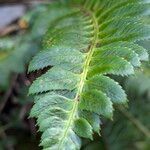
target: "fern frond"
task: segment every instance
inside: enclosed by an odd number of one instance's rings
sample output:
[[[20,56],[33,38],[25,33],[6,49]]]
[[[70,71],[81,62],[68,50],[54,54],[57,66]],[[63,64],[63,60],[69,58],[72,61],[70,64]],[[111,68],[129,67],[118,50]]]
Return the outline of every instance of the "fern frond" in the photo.
[[[117,75],[126,76],[134,73],[134,67],[140,66],[140,61],[149,59],[146,50],[142,47],[137,45],[135,42],[139,40],[149,38],[150,27],[143,25],[140,19],[145,10],[149,5],[140,0],[127,0],[118,2],[115,0],[99,0],[101,1],[89,0],[84,1],[80,0],[78,1],[65,3],[55,3],[47,7],[47,12],[53,12],[49,16],[50,22],[45,26],[49,27],[43,41],[43,48],[32,60],[29,66],[29,72],[39,70],[49,66],[53,66],[46,73],[34,81],[30,88],[29,93],[35,95],[35,103],[31,112],[31,117],[36,117],[39,126],[39,130],[43,132],[40,145],[43,146],[43,150],[64,150],[66,149],[71,150],[80,149],[80,140],[78,136],[92,139],[92,132],[95,131],[99,133],[100,127],[100,122],[99,115],[108,118],[112,118],[113,114],[113,104],[126,104],[127,100],[126,95],[119,84],[106,75]],[[43,23],[47,16],[47,14],[43,19]]]

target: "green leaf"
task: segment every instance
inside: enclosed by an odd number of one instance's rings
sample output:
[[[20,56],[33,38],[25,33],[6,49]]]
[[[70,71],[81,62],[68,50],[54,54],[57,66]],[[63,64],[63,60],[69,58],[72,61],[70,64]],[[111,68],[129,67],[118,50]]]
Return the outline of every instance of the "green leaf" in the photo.
[[[96,75],[98,76],[95,76],[88,81],[87,82],[86,84],[88,89],[96,89],[103,92],[103,93],[107,93],[105,94],[110,98],[113,103],[121,104],[122,103],[126,103],[127,101],[126,95],[124,91],[120,85],[116,82],[108,77],[100,75]]]
[[[111,44],[107,46],[105,46],[99,49],[95,50],[94,56],[95,56],[94,62],[95,60],[95,62],[99,60],[100,57],[103,57],[111,55],[112,56],[117,56],[121,57],[127,61],[129,61],[132,65],[138,67],[136,66],[140,66],[140,61],[138,56],[135,52],[130,49],[132,48],[123,47],[122,48],[118,42],[118,47],[116,44],[116,46],[112,44]]]
[[[30,72],[33,71],[38,70],[42,68],[44,68],[48,66],[61,65],[62,67],[71,69],[73,68],[75,70],[79,68],[83,62],[84,61],[84,57],[81,52],[80,52],[75,49],[67,47],[54,47],[52,48],[47,49],[49,50],[44,50],[39,53],[34,57],[29,66],[29,70]],[[70,65],[67,64],[70,63]],[[77,56],[79,57],[76,57]]]
[[[38,24],[43,24],[43,31],[47,30],[46,34],[43,37],[43,42],[41,51],[33,58],[29,66],[29,72],[41,70],[47,67],[47,71],[34,81],[30,88],[29,93],[35,95],[35,103],[31,111],[31,116],[37,118],[37,122],[39,126],[39,130],[43,132],[41,140],[41,144],[44,150],[76,150],[80,149],[80,142],[79,137],[92,138],[93,131],[99,133],[101,123],[99,116],[109,118],[113,118],[113,104],[126,104],[127,100],[126,95],[120,85],[109,77],[106,75],[117,75],[126,76],[134,73],[134,67],[139,67],[141,64],[140,60],[147,60],[148,56],[146,50],[134,42],[149,37],[149,27],[144,25],[141,19],[147,6],[145,2],[134,0],[117,1],[115,0],[102,0],[100,1],[90,0],[67,1],[57,2],[46,8],[47,15],[42,15],[42,22]],[[48,18],[49,20],[46,24]]]
[[[82,137],[93,139],[92,134],[92,128],[90,124],[83,118],[81,118],[76,120],[75,119],[74,125],[74,129],[77,134]]]
[[[77,87],[76,86],[78,81],[78,76],[69,71],[63,69],[58,67],[55,67],[53,68],[44,74],[44,75],[40,77],[36,80],[34,82],[30,88],[29,91],[30,94],[40,93],[54,90],[72,90]],[[72,79],[74,80],[69,80]]]
[[[110,100],[105,94],[100,91],[96,90],[92,90],[88,91],[82,94],[82,97],[79,105],[80,109],[90,111],[109,118],[112,118],[112,114],[113,110],[112,104]]]
[[[84,118],[89,122],[93,129],[93,130],[99,134],[100,132],[100,127],[101,121],[99,115],[97,115],[97,114],[86,111],[80,111],[79,114],[79,116]]]
[[[134,73],[133,66],[128,62],[124,59],[117,56],[109,56],[109,55],[106,57],[100,57],[98,61],[95,62],[94,60],[90,62],[92,63],[91,64],[89,68],[88,76],[91,77],[97,74],[109,74],[120,75],[124,76],[133,74]]]

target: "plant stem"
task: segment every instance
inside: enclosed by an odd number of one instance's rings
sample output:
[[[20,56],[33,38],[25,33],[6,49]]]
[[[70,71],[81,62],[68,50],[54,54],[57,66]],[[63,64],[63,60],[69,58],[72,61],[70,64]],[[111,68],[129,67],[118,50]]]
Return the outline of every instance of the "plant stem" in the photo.
[[[132,125],[133,123],[138,130],[139,128],[139,132],[140,130],[142,134],[143,133],[146,137],[150,138],[150,131],[138,120],[130,113],[127,111],[126,110],[126,109],[120,106],[117,107],[120,112],[128,119],[132,122]]]

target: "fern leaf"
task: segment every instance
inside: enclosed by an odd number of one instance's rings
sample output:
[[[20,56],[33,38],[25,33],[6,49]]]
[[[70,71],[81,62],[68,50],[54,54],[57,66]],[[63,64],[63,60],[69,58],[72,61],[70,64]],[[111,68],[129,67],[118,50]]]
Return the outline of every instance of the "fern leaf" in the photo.
[[[43,48],[32,60],[29,66],[29,72],[39,70],[49,66],[53,66],[47,72],[33,82],[28,93],[35,95],[35,103],[31,112],[31,117],[36,117],[39,128],[43,133],[41,140],[41,144],[44,150],[75,150],[80,149],[81,142],[79,137],[86,137],[92,139],[92,132],[94,131],[99,133],[100,127],[100,118],[97,116],[103,116],[111,119],[113,115],[113,104],[126,104],[127,100],[125,92],[122,90],[121,86],[109,77],[106,75],[117,75],[126,76],[134,73],[134,67],[140,67],[140,60],[147,60],[148,56],[146,50],[142,47],[137,45],[135,42],[142,39],[149,38],[150,27],[144,25],[140,19],[148,5],[146,2],[139,0],[127,0],[118,2],[115,0],[110,1],[106,0],[97,1],[91,0],[80,0],[78,1],[60,3],[55,3],[50,6],[47,6],[47,12],[51,11],[51,7],[53,13],[48,16],[43,16],[43,22],[48,17],[50,22],[44,26],[44,30],[48,27],[47,32],[43,39]]]

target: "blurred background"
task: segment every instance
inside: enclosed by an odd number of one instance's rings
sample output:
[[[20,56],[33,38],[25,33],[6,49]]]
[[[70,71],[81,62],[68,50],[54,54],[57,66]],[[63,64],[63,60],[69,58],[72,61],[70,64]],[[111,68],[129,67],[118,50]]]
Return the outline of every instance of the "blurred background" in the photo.
[[[40,133],[36,131],[39,129],[34,125],[36,124],[34,119],[28,117],[33,103],[33,98],[28,96],[28,89],[33,80],[43,72],[41,71],[28,74],[27,69],[29,62],[36,52],[40,49],[42,36],[43,36],[48,27],[48,19],[50,15],[50,8],[47,8],[51,1],[45,0],[0,0],[0,150],[37,150],[42,149],[38,146],[40,138]],[[82,150],[150,150],[150,62],[144,62],[141,68],[137,70],[135,75],[128,78],[114,77],[111,77],[120,82],[128,96],[129,102],[129,106],[125,108],[124,107],[116,106],[116,112],[115,110],[113,121],[107,120],[102,120],[101,131],[101,137],[95,133],[93,141],[83,139],[83,143]],[[139,43],[147,49],[150,54],[150,41],[140,41]],[[142,19],[147,23],[150,24],[150,16]]]

